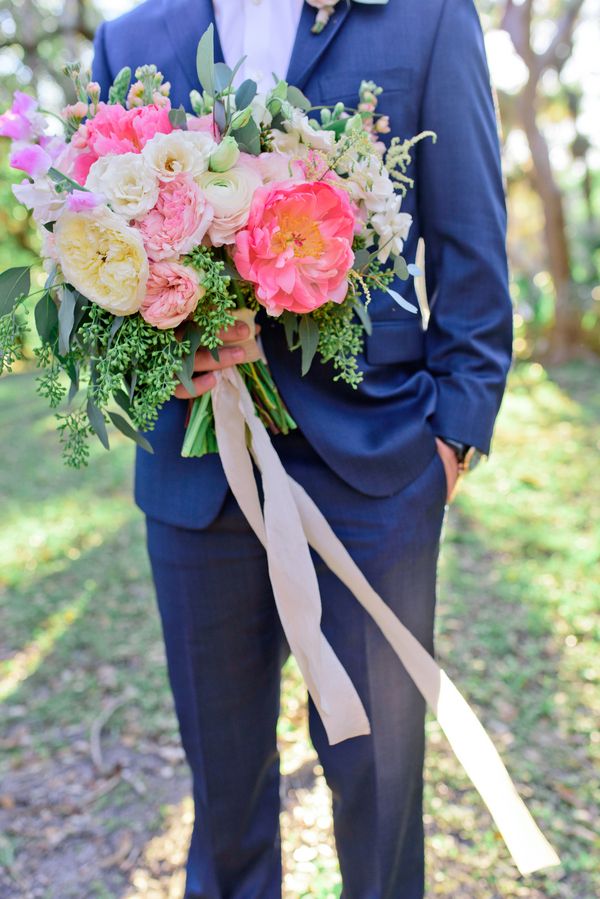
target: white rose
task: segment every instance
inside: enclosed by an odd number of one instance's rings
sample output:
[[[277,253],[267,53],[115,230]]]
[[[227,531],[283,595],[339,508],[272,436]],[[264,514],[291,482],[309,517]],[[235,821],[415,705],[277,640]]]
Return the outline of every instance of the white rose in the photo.
[[[213,246],[235,243],[235,233],[246,225],[254,193],[262,184],[261,178],[255,168],[244,164],[239,164],[223,173],[206,172],[197,179],[208,203],[214,211],[214,218],[208,230],[208,235]]]
[[[148,260],[139,231],[125,223],[122,217],[105,207],[98,207],[92,211],[84,212],[64,211],[57,221],[54,229],[55,247],[65,280],[88,299],[115,315],[130,315],[138,310],[145,295],[149,269]]]
[[[385,264],[391,254],[397,255],[401,254],[404,243],[408,235],[412,222],[412,216],[407,213],[400,212],[401,197],[397,195],[394,200],[390,203],[385,211],[373,215],[370,220],[370,224],[379,237],[378,243],[379,249],[377,256],[380,262]]]
[[[347,184],[351,197],[357,202],[362,202],[367,210],[372,213],[384,213],[389,206],[390,201],[395,195],[394,186],[388,172],[380,159],[372,155],[353,164],[348,174]]]
[[[195,179],[207,170],[210,155],[215,151],[217,143],[209,132],[176,130],[168,134],[159,133],[146,143],[141,154],[160,180],[167,181],[181,173],[190,173]]]
[[[141,154],[130,153],[100,157],[91,167],[86,182],[86,188],[95,192],[101,193],[114,211],[128,220],[141,219],[157,203],[159,188],[158,179]]]
[[[330,152],[334,147],[336,139],[334,131],[315,130],[310,123],[308,116],[298,109],[294,107],[291,120],[286,120],[283,124],[287,134],[309,147]],[[280,146],[279,133],[274,133],[274,140],[276,148],[283,150],[284,148]]]

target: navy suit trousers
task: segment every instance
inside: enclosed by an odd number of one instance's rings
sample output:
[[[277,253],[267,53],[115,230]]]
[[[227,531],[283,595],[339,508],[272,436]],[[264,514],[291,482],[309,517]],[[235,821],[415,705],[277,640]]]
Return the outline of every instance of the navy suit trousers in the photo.
[[[230,493],[216,519],[204,530],[185,529],[147,518],[148,544],[166,645],[168,668],[185,752],[193,774],[195,822],[188,860],[187,899],[275,899],[281,895],[279,764],[276,740],[281,666],[289,653],[271,590],[264,552]],[[389,645],[360,605],[316,557],[323,607],[322,629],[351,676],[369,716],[373,733],[330,746],[313,704],[309,701],[310,732],[333,797],[334,828],[345,899],[421,899],[423,893],[422,771],[424,746],[424,703]],[[288,472],[307,489],[372,585],[425,646],[432,651],[437,559],[446,498],[446,483],[442,462],[436,452],[420,476],[397,494],[383,498],[365,497],[343,482],[324,463],[299,433],[274,441]]]

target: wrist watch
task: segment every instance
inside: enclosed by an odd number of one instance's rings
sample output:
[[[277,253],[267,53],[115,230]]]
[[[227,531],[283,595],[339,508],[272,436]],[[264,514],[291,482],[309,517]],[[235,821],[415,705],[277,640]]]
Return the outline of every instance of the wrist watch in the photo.
[[[450,447],[454,452],[457,459],[459,471],[461,473],[465,473],[471,470],[478,464],[482,457],[482,453],[474,447],[456,440],[438,435],[440,440]]]

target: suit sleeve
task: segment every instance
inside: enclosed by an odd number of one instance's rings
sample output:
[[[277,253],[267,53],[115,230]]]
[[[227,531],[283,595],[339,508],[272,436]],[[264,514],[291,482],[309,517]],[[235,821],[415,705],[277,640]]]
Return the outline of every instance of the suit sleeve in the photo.
[[[103,22],[97,30],[94,38],[93,47],[92,79],[100,84],[101,92],[101,99],[106,102],[108,101],[108,92],[113,80],[113,76],[110,71],[106,53],[105,36],[105,25]]]
[[[512,306],[509,294],[505,245],[506,217],[496,118],[479,18],[472,0],[445,0],[433,45],[423,96],[421,127],[437,132],[437,143],[423,141],[416,158],[421,228],[426,248],[426,278],[431,314],[426,336],[426,364],[437,384],[437,403],[431,423],[436,434],[466,443],[488,454],[495,420],[501,403],[511,359],[512,337]]]

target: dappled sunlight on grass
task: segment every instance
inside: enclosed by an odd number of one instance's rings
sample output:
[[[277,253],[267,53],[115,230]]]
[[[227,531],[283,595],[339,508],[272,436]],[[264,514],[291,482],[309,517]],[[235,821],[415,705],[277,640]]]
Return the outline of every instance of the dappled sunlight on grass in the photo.
[[[66,604],[44,621],[34,634],[31,640],[24,648],[0,663],[0,703],[10,697],[20,684],[37,671],[39,667],[65,633],[81,615],[85,609],[90,599],[90,592],[84,592],[76,599]]]

